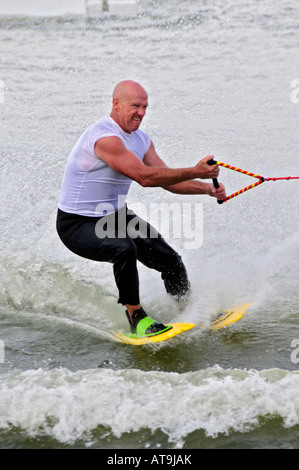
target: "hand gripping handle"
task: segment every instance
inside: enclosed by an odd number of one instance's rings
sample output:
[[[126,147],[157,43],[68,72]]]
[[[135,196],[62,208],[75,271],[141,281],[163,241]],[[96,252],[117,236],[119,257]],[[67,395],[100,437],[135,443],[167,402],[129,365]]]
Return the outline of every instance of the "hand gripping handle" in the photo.
[[[212,179],[214,187],[217,189],[219,188],[219,184],[217,178],[214,178]],[[212,159],[208,161],[207,160],[207,164],[211,166],[211,165],[218,164]],[[225,201],[221,200],[217,200],[218,204],[221,204]]]

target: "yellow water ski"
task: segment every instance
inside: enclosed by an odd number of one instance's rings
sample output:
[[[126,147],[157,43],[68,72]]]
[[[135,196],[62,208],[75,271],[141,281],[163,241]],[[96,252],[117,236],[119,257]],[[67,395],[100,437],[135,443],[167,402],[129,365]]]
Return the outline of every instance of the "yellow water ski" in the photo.
[[[242,318],[252,304],[251,302],[240,307],[236,307],[228,311],[223,311],[216,315],[216,318],[212,319],[211,325],[210,328],[215,330],[220,329],[231,324],[236,322]]]
[[[112,338],[117,340],[122,343],[134,345],[141,345],[160,342],[165,341],[173,337],[189,330],[195,327],[195,323],[170,323],[171,329],[163,333],[154,336],[148,337],[136,337],[136,335],[128,334],[123,334],[119,332],[113,332]],[[248,309],[253,303],[249,303],[238,307],[232,308],[231,310],[218,313],[211,322],[210,327],[211,329],[216,330],[220,329],[229,325],[236,322],[241,319]],[[203,325],[198,325],[196,326],[200,327]]]
[[[167,326],[171,325],[172,329],[168,330],[165,332],[154,336],[148,337],[136,337],[135,335],[118,333],[119,332],[113,332],[113,336],[121,342],[127,344],[140,345],[158,342],[164,341],[194,327],[196,325],[193,323],[174,323],[165,325]]]

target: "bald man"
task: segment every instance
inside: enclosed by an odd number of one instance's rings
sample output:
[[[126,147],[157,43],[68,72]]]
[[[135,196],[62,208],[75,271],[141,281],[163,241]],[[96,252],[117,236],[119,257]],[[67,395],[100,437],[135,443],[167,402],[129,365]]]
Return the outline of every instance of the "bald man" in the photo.
[[[217,178],[219,173],[219,166],[206,163],[213,157],[209,156],[202,159],[194,166],[183,168],[169,168],[159,156],[149,135],[139,129],[148,107],[148,94],[141,85],[131,80],[119,82],[114,88],[112,98],[112,108],[110,114],[91,125],[81,136],[71,152],[66,165],[59,199],[57,219],[57,231],[62,241],[68,249],[80,256],[92,260],[111,263],[119,296],[118,302],[126,307],[125,311],[132,332],[140,336],[150,336],[160,334],[170,328],[152,318],[144,311],[140,300],[137,261],[160,272],[167,292],[178,300],[185,298],[189,293],[190,285],[185,267],[179,254],[169,246],[158,232],[149,224],[127,208],[126,199],[132,180],[144,187],[161,187],[168,191],[179,194],[206,194],[220,200],[225,199],[225,190],[222,184],[216,190],[213,184],[197,180]]]

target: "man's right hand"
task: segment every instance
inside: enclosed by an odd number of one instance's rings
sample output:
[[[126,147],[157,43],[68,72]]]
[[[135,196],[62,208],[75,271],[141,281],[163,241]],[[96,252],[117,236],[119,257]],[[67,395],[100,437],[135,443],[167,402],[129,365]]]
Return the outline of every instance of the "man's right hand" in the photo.
[[[216,189],[212,183],[210,184],[208,184],[208,190],[207,195],[208,193],[211,197],[215,197],[218,200],[223,201],[225,198],[226,200],[226,194],[224,185],[221,183],[219,183],[219,188]]]

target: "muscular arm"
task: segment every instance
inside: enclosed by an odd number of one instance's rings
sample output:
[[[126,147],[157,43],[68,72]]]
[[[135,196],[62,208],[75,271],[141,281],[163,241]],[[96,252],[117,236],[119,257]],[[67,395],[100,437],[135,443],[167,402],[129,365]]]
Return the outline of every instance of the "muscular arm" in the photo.
[[[224,186],[219,182],[220,187],[217,191],[212,183],[206,183],[195,179],[191,179],[186,181],[175,184],[170,184],[161,186],[166,190],[178,194],[206,194],[211,196],[216,197],[221,200],[226,198]],[[159,167],[168,167],[165,163],[158,155],[152,142],[151,146],[144,159],[145,164],[149,165],[153,165]],[[207,167],[209,166],[205,163],[214,157],[212,156],[208,156],[202,159],[200,163],[202,163]],[[214,172],[214,176],[201,176],[202,179],[208,178],[212,178],[218,176],[217,168],[215,174]]]
[[[174,184],[169,184],[163,185],[163,188],[168,191],[179,194],[208,194],[209,192],[210,184],[195,180],[196,179],[189,179],[189,180],[181,182]],[[152,165],[159,168],[167,168],[167,165],[165,163],[158,155],[153,144],[152,143],[144,159],[145,164],[150,166]],[[207,158],[211,159],[212,157]]]
[[[114,170],[129,177],[144,187],[163,187],[169,191],[183,194],[211,194],[211,186],[202,182],[192,181],[196,178],[212,178],[218,176],[219,169],[216,165],[210,166],[205,162],[213,157],[206,157],[193,167],[175,169],[167,167],[157,154],[152,143],[144,158],[143,162],[134,154],[128,150],[120,139],[116,137],[105,137],[96,142],[94,151],[96,156],[105,162]]]

